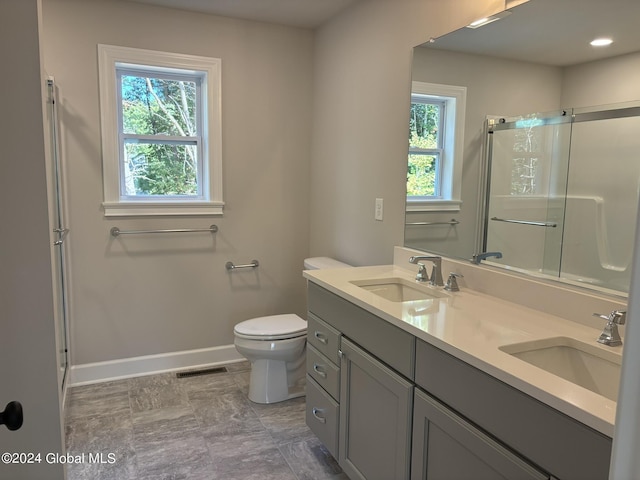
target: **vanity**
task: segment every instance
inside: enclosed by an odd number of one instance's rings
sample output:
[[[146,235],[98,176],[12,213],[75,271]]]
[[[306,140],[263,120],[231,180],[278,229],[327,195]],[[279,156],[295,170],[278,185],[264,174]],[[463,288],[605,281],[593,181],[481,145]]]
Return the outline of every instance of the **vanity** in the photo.
[[[518,292],[527,291],[530,302],[552,309],[556,298],[579,295],[569,299],[585,311],[573,313],[580,318],[587,310],[624,307],[609,299],[585,292],[570,292],[560,287],[452,260],[442,260],[445,278],[452,271],[461,275],[459,293],[415,281],[416,268],[405,260],[411,251],[397,247],[393,265],[303,272],[308,283],[307,423],[351,479],[495,479],[604,479],[608,477],[622,348],[597,344],[599,320],[567,318],[515,302]],[[513,291],[496,296],[482,292],[488,283],[510,283]],[[570,364],[589,362],[590,375],[571,369]],[[515,295],[509,300],[500,297]]]

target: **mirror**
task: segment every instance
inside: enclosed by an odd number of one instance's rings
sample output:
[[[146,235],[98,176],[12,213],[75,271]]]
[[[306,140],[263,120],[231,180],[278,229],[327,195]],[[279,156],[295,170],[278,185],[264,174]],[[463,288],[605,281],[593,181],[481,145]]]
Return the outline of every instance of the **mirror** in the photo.
[[[487,263],[619,294],[628,292],[638,196],[638,169],[635,165],[640,145],[637,134],[639,117],[628,119],[637,122],[614,127],[619,120],[607,120],[614,128],[590,121],[573,123],[573,116],[588,115],[595,111],[624,109],[631,111],[640,104],[640,32],[632,19],[640,17],[640,2],[585,0],[532,0],[514,8],[500,20],[476,29],[464,28],[414,48],[412,78],[414,85],[431,84],[466,87],[461,183],[459,202],[426,210],[408,201],[405,226],[405,246],[457,258],[470,259],[476,253],[494,248],[509,253],[501,258],[488,258]],[[498,182],[514,175],[524,178],[527,165],[515,164],[516,157],[511,154],[511,164],[490,168],[488,147],[514,150],[515,131],[501,131],[495,138],[502,137],[497,144],[490,146],[487,119],[525,125],[517,134],[537,133],[537,142],[548,145],[553,138],[556,143],[548,157],[559,160],[539,168],[538,176],[546,177],[545,192],[538,191],[519,196],[518,209],[498,212],[496,198],[513,199],[509,191],[499,191]],[[536,236],[541,237],[536,248],[546,253],[536,266],[516,261],[511,252]],[[492,217],[502,218],[507,213],[518,213],[522,218],[507,216],[512,220],[538,220],[550,224],[559,216],[558,228],[534,227],[491,221]],[[604,275],[564,272],[561,264],[588,265],[596,257]],[[610,191],[603,204],[597,200],[605,194],[599,191],[585,193],[582,183],[609,185]],[[561,123],[543,133],[545,120],[564,113],[569,123]],[[598,36],[609,36],[615,41],[609,47],[592,47],[589,42]],[[610,158],[624,158],[624,163],[611,169]],[[583,221],[581,215],[589,215],[599,221]],[[609,244],[603,245],[603,233],[608,233]],[[510,143],[502,141],[504,136],[511,137]],[[590,165],[584,158],[596,159]],[[591,247],[578,248],[584,243]]]

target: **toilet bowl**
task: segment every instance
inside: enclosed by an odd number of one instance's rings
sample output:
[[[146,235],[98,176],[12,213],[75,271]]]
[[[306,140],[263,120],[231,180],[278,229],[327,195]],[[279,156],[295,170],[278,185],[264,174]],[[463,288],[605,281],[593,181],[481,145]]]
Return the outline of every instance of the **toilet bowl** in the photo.
[[[281,314],[254,318],[241,322],[234,327],[235,349],[251,363],[251,369],[249,387],[249,399],[254,402],[264,404],[274,403],[305,395],[306,343],[307,322],[295,314]],[[344,268],[350,266],[328,257],[315,257],[304,260],[305,269],[336,268]]]

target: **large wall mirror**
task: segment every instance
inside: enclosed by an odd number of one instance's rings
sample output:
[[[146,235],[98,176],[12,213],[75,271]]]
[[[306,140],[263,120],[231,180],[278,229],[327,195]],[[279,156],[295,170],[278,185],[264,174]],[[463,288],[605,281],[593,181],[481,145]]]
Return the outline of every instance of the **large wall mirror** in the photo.
[[[482,251],[500,251],[501,257],[491,257],[482,262],[624,296],[628,292],[640,186],[640,3],[626,0],[531,0],[499,16],[500,19],[478,28],[464,28],[414,48],[409,176],[440,179],[445,187],[440,190],[423,190],[420,198],[408,195],[404,245],[465,260]],[[452,109],[448,106],[446,88],[462,88],[463,123],[458,125],[459,143],[451,143]],[[455,154],[458,166],[447,165],[446,139],[440,142],[439,136],[449,136],[450,144],[461,145]],[[604,47],[591,46],[592,39],[608,37],[614,42]],[[450,198],[442,198],[442,192],[454,192]],[[445,94],[428,92],[444,88]],[[450,179],[447,172],[458,172]]]

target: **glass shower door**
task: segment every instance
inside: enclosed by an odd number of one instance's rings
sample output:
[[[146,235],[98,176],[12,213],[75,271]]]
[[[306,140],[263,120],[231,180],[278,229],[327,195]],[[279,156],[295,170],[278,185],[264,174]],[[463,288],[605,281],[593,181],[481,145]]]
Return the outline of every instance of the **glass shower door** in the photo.
[[[54,249],[52,261],[54,278],[54,295],[55,317],[58,352],[57,356],[58,366],[58,380],[60,389],[64,390],[66,379],[68,364],[68,318],[66,262],[66,237],[69,231],[65,223],[62,196],[62,178],[59,151],[58,125],[55,86],[53,80],[49,79],[47,83],[49,96],[48,101],[48,118],[50,134],[52,205],[54,241]]]
[[[507,265],[511,268],[536,273],[558,276],[560,267],[567,176],[571,130],[571,114],[565,111],[548,114],[540,114],[506,119],[490,120],[488,131],[489,180],[487,198],[484,251],[497,251],[502,253],[502,259],[490,258],[491,262]]]
[[[638,158],[640,123],[640,102],[631,102],[623,104],[576,109],[574,113],[563,247],[561,277],[566,280],[611,290],[627,292],[629,288],[636,226],[636,216],[640,186],[640,164]]]

